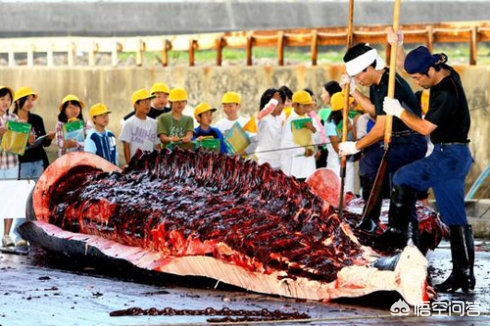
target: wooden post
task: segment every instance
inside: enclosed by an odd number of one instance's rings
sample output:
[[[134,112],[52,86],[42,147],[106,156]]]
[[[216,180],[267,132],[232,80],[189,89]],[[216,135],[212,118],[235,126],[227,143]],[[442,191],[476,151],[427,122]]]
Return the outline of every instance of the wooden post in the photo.
[[[277,41],[278,59],[278,65],[280,66],[284,66],[284,52],[285,40],[284,33],[283,31],[279,31],[277,34],[278,39]]]
[[[216,39],[216,48],[217,56],[216,65],[218,66],[222,66],[222,56],[223,48],[225,47],[226,43],[225,37],[221,36]]]
[[[169,52],[172,48],[172,44],[169,40],[165,39],[163,42],[162,57],[162,66],[166,67],[167,65],[168,67],[168,50]]]
[[[318,32],[315,28],[311,33],[311,60],[312,66],[316,66],[317,65],[318,55]]]
[[[195,64],[195,50],[198,46],[197,40],[190,40],[189,45],[189,66],[194,66]]]
[[[427,47],[428,49],[432,54],[433,48],[434,39],[433,26],[427,26],[426,31],[427,29]]]
[[[246,51],[246,65],[248,66],[252,66],[253,46],[253,37],[250,33],[248,36],[247,34]]]
[[[138,49],[136,53],[136,65],[138,66],[142,66],[143,64],[143,59],[146,46],[143,40],[139,38],[138,43]]]
[[[477,63],[477,51],[478,37],[478,33],[477,26],[473,26],[471,32],[470,49],[470,60],[469,64],[472,65],[476,65]]]

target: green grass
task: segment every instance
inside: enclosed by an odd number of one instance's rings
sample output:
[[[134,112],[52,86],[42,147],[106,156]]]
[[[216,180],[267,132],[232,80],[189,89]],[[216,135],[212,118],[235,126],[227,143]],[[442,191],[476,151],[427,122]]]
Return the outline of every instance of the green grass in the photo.
[[[469,64],[469,45],[452,43],[450,44],[435,44],[433,53],[443,52],[448,55],[450,64]],[[308,47],[287,47],[284,52],[285,65],[304,64],[311,64],[311,55]],[[345,47],[341,46],[334,47],[323,47],[318,50],[318,64],[328,64],[341,63],[343,54],[345,53]],[[253,48],[253,55],[254,65],[269,64],[277,64],[278,52],[276,48],[272,47]],[[246,65],[246,51],[243,49],[227,49],[225,48],[222,53],[223,65]],[[195,65],[216,65],[216,51],[209,50],[195,51]],[[188,52],[184,51],[168,51],[168,66],[189,65],[189,59]],[[477,65],[490,65],[490,43],[480,43],[477,52]],[[157,65],[161,64],[161,52],[145,52],[144,65]],[[130,59],[135,53],[121,53],[119,59],[123,62]],[[406,46],[406,50],[410,50],[419,45],[411,44]],[[383,56],[384,53],[384,46],[376,46]]]

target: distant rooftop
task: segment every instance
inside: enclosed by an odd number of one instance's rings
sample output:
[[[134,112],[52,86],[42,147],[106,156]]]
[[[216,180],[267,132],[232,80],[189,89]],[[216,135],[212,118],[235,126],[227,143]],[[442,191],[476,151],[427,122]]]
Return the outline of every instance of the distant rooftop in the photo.
[[[49,0],[39,1],[17,0],[0,0],[2,16],[0,23],[0,37],[71,36],[123,36],[168,35],[256,30],[333,27],[347,26],[349,4],[348,0],[310,0],[296,1],[224,0],[220,1],[204,0],[177,1],[173,0]],[[401,4],[400,24],[409,24],[466,21],[489,21],[490,0],[403,0]],[[354,0],[354,26],[379,25],[391,25],[393,15],[393,0]]]

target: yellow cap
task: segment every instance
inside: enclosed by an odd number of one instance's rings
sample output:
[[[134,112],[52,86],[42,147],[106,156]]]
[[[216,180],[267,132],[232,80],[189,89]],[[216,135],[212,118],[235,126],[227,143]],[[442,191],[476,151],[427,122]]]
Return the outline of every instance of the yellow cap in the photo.
[[[150,94],[150,92],[148,90],[144,89],[140,89],[132,93],[131,100],[133,106],[137,101],[148,99],[151,99],[155,97],[154,95]]]
[[[12,99],[13,99],[14,93],[14,91],[10,88],[6,86],[0,86],[0,90],[3,89],[7,89],[9,91],[11,98]]]
[[[338,93],[333,94],[330,100],[331,104],[331,110],[334,111],[338,111],[344,109],[345,99],[343,92],[336,92]],[[349,97],[349,104],[351,104],[354,102],[354,98],[350,96]]]
[[[83,109],[85,106],[84,102],[80,100],[77,96],[72,94],[69,94],[64,97],[60,106],[59,107],[59,112],[61,112],[64,104],[70,101],[75,101],[79,103],[80,103],[80,107]]]
[[[111,113],[105,105],[101,103],[97,103],[90,107],[89,114],[90,118],[107,113]]]
[[[312,104],[314,103],[311,96],[308,92],[304,90],[300,90],[300,91],[295,92],[292,97],[292,103],[297,103],[305,105]]]
[[[187,101],[187,92],[182,88],[175,88],[170,91],[168,100],[171,102],[182,101]]]
[[[168,86],[166,84],[162,83],[154,83],[150,90],[151,95],[157,92],[159,92],[169,94],[170,91]]]
[[[15,91],[14,99],[13,100],[14,102],[24,97],[31,95],[33,95],[35,101],[38,97],[38,95],[29,87],[21,87]]]
[[[232,103],[241,104],[241,96],[240,94],[235,92],[229,91],[230,92],[226,92],[222,97],[221,103],[224,104]]]
[[[203,113],[209,111],[215,112],[218,109],[211,107],[211,105],[205,102],[201,102],[198,106],[197,105],[194,111],[194,117],[197,119],[198,116]]]

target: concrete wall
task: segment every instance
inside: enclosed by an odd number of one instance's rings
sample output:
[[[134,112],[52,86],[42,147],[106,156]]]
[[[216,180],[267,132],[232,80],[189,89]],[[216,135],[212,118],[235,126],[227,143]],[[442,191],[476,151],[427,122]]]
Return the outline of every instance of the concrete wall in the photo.
[[[347,26],[349,0],[315,1],[187,1],[175,2],[155,1],[123,2],[113,1],[65,2],[25,1],[18,2],[1,2],[0,37],[45,36],[105,36],[128,35],[166,35],[190,33],[219,32],[242,30],[302,28],[341,26]],[[400,24],[489,20],[490,2],[485,0],[461,1],[444,0],[440,1],[409,0],[401,2]],[[393,16],[393,1],[383,0],[376,1],[364,0],[356,0],[354,7],[354,25],[391,25]]]
[[[242,115],[249,116],[258,110],[260,96],[266,88],[287,84],[293,90],[309,87],[320,93],[322,84],[333,79],[339,80],[343,67],[339,65],[313,67],[296,66],[276,67],[266,66],[194,67],[158,67],[146,68],[140,67],[100,68],[78,67],[74,68],[58,67],[49,68],[45,67],[16,67],[12,68],[0,67],[1,84],[16,88],[28,85],[38,92],[39,98],[32,111],[44,117],[47,130],[53,130],[57,121],[58,107],[63,97],[70,92],[76,94],[89,106],[100,101],[106,104],[112,111],[109,128],[118,135],[120,131],[120,119],[131,110],[130,96],[134,90],[144,87],[149,89],[154,82],[164,81],[172,87],[185,87],[188,92],[189,114],[200,101],[207,101],[213,105],[219,107],[222,94],[228,90],[237,90],[243,95]],[[490,161],[490,149],[488,141],[490,137],[490,121],[489,117],[490,101],[490,67],[474,66],[456,66],[460,73],[466,90],[471,111],[472,123],[470,132],[471,146],[475,161],[468,179],[469,186],[473,182]],[[55,156],[56,148],[53,144],[48,150]],[[218,110],[215,121],[223,115]]]

